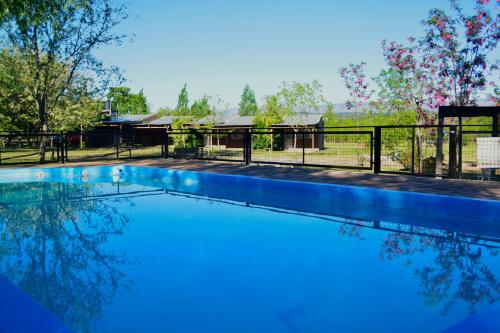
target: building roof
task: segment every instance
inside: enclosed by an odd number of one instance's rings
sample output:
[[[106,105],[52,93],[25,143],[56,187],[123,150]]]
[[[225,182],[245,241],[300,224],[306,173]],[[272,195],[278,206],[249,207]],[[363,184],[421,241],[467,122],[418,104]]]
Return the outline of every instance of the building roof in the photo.
[[[253,121],[254,117],[252,116],[243,116],[235,115],[225,119],[222,123],[216,125],[215,127],[252,127],[253,125]]]
[[[152,120],[143,122],[141,125],[150,126],[167,126],[172,124],[175,120],[180,119],[188,119],[192,117],[180,116],[164,116],[157,119]]]
[[[321,122],[322,118],[322,114],[309,114],[307,115],[303,115],[285,116],[283,122],[271,125],[271,127],[282,127],[303,126],[313,126],[317,125]]]
[[[224,123],[226,119],[224,116],[220,115],[210,115],[193,122],[193,124],[202,125],[206,125],[210,124],[213,125],[218,125]]]
[[[155,115],[149,114],[144,114],[142,115],[125,115],[121,116],[113,117],[107,120],[103,121],[103,124],[139,124],[143,122],[151,119],[155,119]]]

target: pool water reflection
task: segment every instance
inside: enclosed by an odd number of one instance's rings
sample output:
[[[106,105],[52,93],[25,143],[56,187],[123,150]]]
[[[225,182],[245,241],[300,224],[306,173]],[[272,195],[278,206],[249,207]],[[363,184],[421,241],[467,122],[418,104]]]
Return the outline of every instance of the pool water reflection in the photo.
[[[115,179],[91,178],[55,181],[49,177],[43,181],[0,183],[0,272],[77,332],[279,332],[442,332],[457,332],[472,327],[477,331],[497,331],[500,326],[500,308],[497,303],[500,293],[499,227],[490,219],[456,223],[457,216],[439,224],[430,217],[418,224],[414,212],[378,207],[375,219],[366,219],[366,212],[372,209],[362,205],[319,200],[308,212],[300,203],[275,197],[286,194],[276,190],[245,195],[256,188],[234,189],[232,199],[226,190],[219,192],[215,181],[209,194],[205,183],[135,177]],[[335,214],[326,214],[325,205],[336,206],[330,208]],[[262,200],[241,200],[246,196]],[[185,185],[197,185],[193,191]],[[280,202],[270,206],[265,202]]]

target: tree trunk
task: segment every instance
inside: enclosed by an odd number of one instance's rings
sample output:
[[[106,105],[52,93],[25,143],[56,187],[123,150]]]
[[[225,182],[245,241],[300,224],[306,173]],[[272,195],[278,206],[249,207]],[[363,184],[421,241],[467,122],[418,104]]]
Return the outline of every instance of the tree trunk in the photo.
[[[417,155],[418,171],[419,173],[423,173],[423,138],[422,130],[426,131],[425,130],[425,128],[417,127],[416,134],[417,140],[416,145],[417,143]],[[420,104],[418,104],[417,107],[417,126],[420,126],[425,125],[425,121],[422,116],[423,112],[424,111],[420,108]]]
[[[84,147],[83,142],[83,126],[80,126],[80,148],[82,149]]]
[[[41,125],[41,135],[39,147],[39,163],[44,163],[45,161],[45,155],[47,146],[48,138],[47,136],[48,128],[46,110],[46,102],[45,98],[41,98],[38,102],[38,109],[39,117]]]
[[[421,128],[417,128],[416,134],[417,140],[416,145],[417,143],[417,156],[418,168],[418,172],[421,173],[423,172],[423,164],[422,151],[423,139],[421,131]]]

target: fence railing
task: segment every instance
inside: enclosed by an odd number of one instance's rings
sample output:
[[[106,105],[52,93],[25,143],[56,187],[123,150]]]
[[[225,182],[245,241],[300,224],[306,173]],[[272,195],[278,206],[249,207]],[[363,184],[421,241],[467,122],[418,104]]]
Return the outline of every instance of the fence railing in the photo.
[[[490,126],[458,126],[452,125],[440,126],[431,125],[427,126],[363,126],[358,127],[262,129],[190,129],[171,131],[146,130],[126,132],[112,131],[92,131],[84,133],[22,134],[0,134],[0,164],[22,164],[39,163],[43,154],[43,162],[70,162],[144,158],[168,158],[214,160],[247,163],[288,165],[310,167],[321,167],[364,170],[379,173],[491,179],[500,179],[500,139],[483,139],[495,137],[499,133]],[[482,161],[480,155],[489,157],[488,164]],[[495,157],[498,162],[495,166]]]

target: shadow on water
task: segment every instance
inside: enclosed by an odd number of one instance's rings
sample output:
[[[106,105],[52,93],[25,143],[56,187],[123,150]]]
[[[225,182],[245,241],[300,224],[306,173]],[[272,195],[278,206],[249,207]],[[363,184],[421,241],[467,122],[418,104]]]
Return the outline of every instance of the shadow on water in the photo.
[[[130,264],[125,255],[114,253],[103,248],[111,237],[122,234],[131,220],[106,201],[89,198],[93,186],[86,184],[52,183],[13,183],[0,185],[0,274],[4,275],[76,331],[81,332],[91,332],[102,313],[104,305],[111,302],[119,289],[130,287],[132,282],[128,280],[121,268]]]

